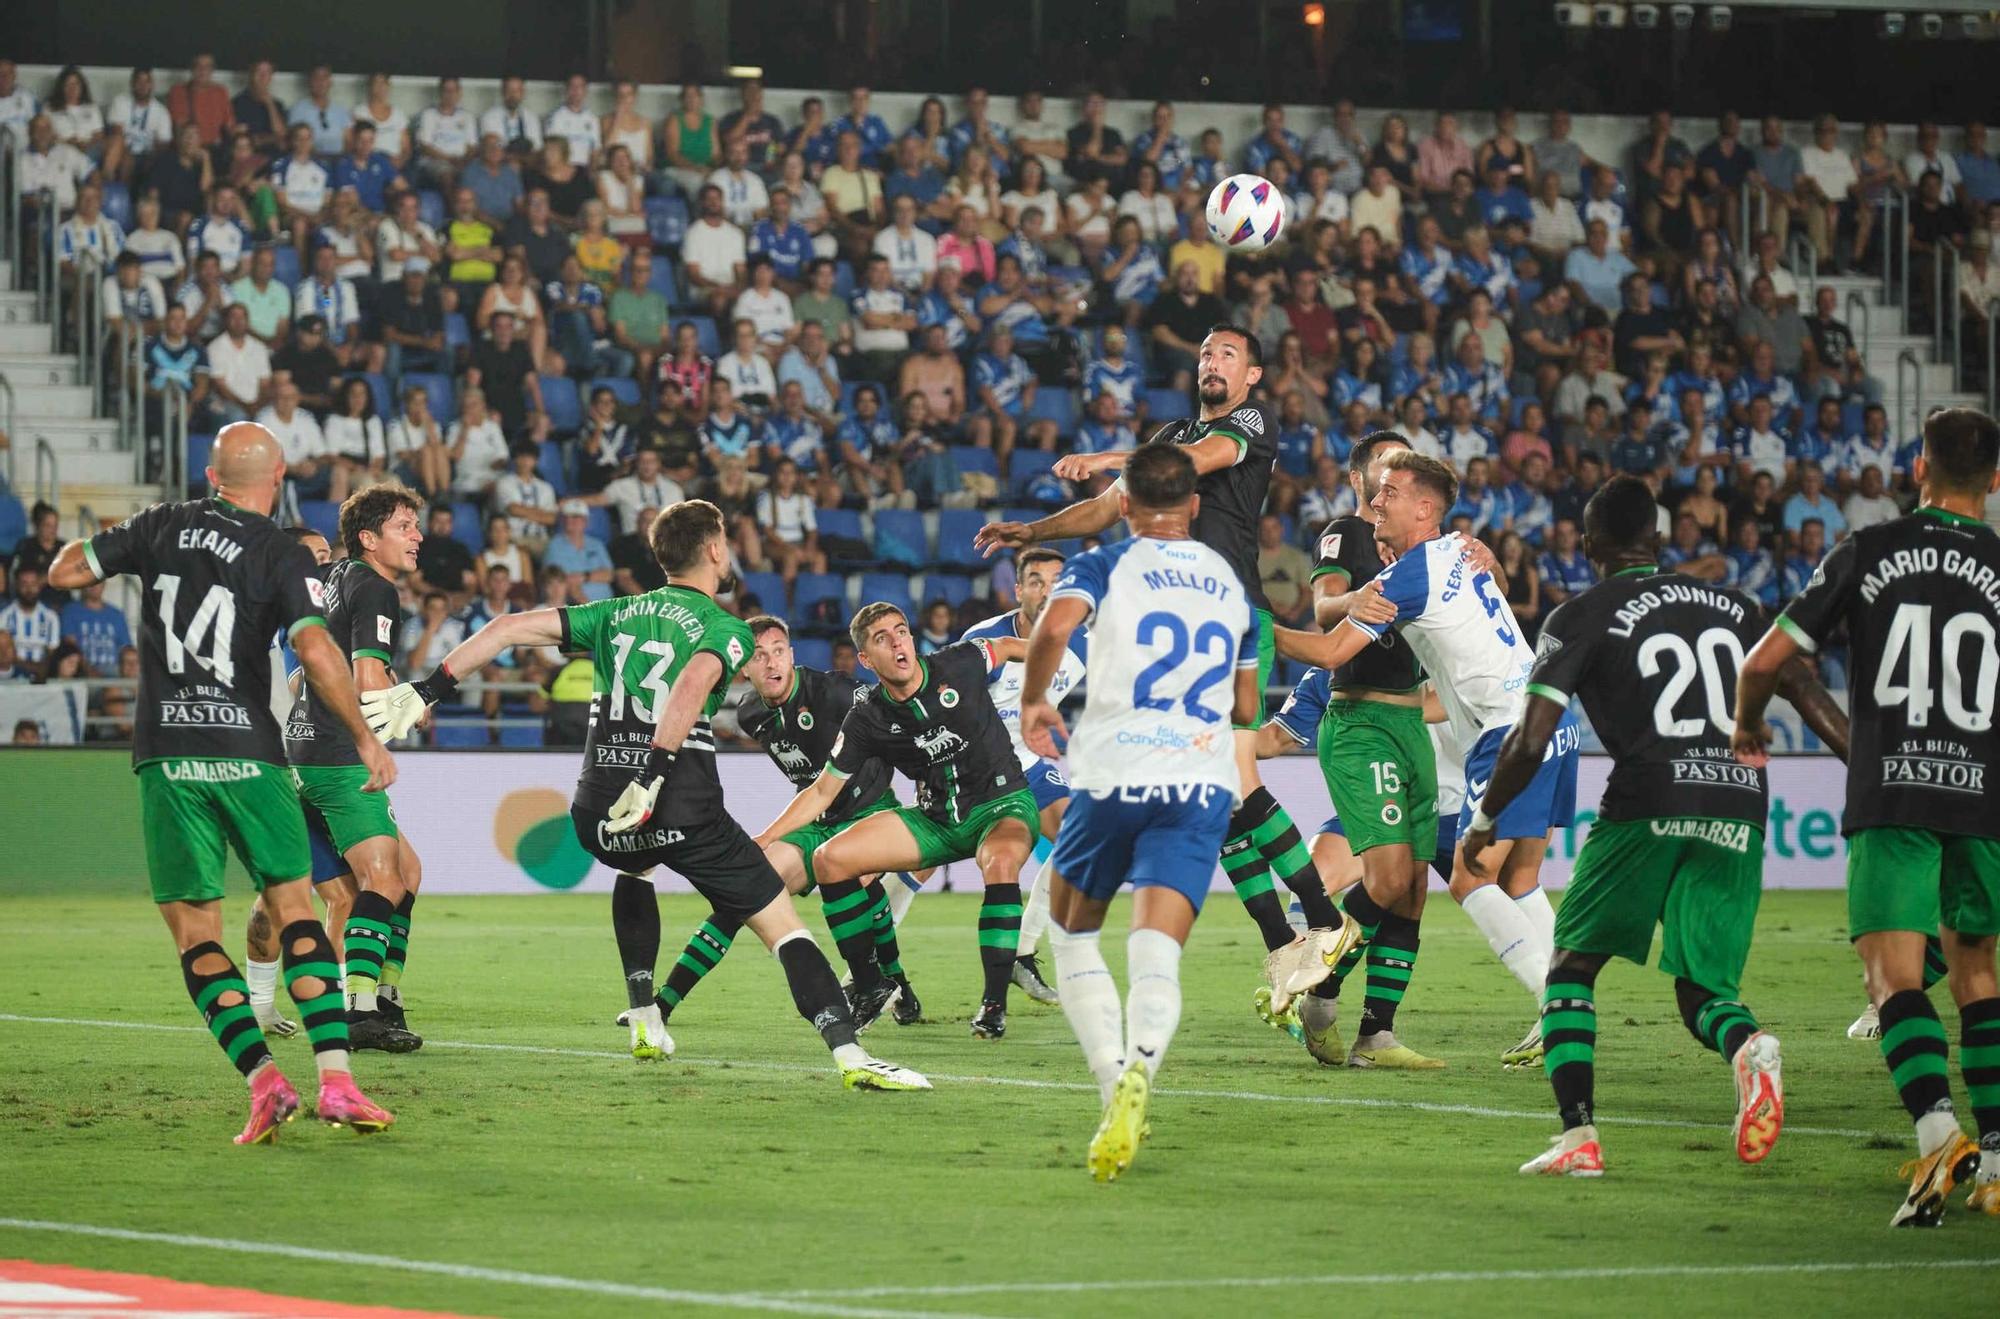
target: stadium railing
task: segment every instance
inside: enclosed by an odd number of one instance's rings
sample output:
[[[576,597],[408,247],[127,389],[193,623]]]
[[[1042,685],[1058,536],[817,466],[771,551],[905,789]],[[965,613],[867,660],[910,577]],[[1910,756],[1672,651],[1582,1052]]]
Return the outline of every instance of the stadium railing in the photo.
[[[60,466],[58,453],[46,437],[38,435],[34,439],[34,463],[32,492],[34,501],[58,506],[60,497]]]

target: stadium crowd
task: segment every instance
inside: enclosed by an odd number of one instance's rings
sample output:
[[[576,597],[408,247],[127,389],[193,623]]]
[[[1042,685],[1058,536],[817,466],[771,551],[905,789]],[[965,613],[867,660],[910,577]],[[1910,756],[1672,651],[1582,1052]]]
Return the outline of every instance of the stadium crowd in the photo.
[[[1730,112],[1697,149],[1665,110],[1618,160],[1592,159],[1554,110],[1533,138],[1510,109],[1476,142],[1447,110],[1417,129],[1395,114],[1370,141],[1345,100],[1308,126],[1269,105],[1254,139],[1235,143],[1164,100],[1142,124],[1113,124],[1095,93],[1067,112],[1026,91],[1006,123],[983,87],[892,126],[861,86],[781,122],[750,79],[718,115],[692,84],[657,124],[620,81],[604,114],[581,75],[547,115],[529,112],[517,77],[493,105],[469,106],[452,76],[413,117],[378,73],[357,105],[338,103],[325,66],[290,107],[275,100],[268,60],[232,92],[205,53],[172,80],[138,68],[106,106],[78,68],[33,89],[0,59],[0,129],[15,134],[22,191],[49,260],[103,262],[102,313],[114,336],[140,335],[153,434],[168,390],[189,400],[197,487],[207,433],[236,419],[268,425],[288,455],[287,516],[332,534],[340,500],[371,483],[399,479],[432,501],[422,570],[409,582],[398,666],[420,672],[493,613],[658,585],[643,534],[656,510],[692,494],[716,501],[731,524],[743,612],[785,612],[800,629],[803,662],[853,670],[840,630],[851,594],[905,603],[933,645],[1013,601],[1008,564],[975,559],[970,535],[994,510],[1044,510],[1092,493],[1052,475],[1059,454],[1126,449],[1190,407],[1194,351],[1210,326],[1230,321],[1256,336],[1280,428],[1259,568],[1277,614],[1309,618],[1314,534],[1354,504],[1343,463],[1357,437],[1388,426],[1455,467],[1464,484],[1452,525],[1493,542],[1526,626],[1593,580],[1577,537],[1581,505],[1610,473],[1637,473],[1657,490],[1670,563],[1778,604],[1803,586],[1830,543],[1910,506],[1913,438],[1895,435],[1831,287],[1805,288],[1784,257],[1790,229],[1806,232],[1823,270],[1868,260],[1888,188],[1910,188],[1910,248],[1957,247],[1969,329],[1999,297],[2000,170],[1977,123],[1949,153],[1932,123],[1900,159],[1873,123],[1852,151],[1829,114],[1798,144],[1774,116],[1750,131]],[[0,623],[0,679],[130,675],[129,623],[99,599],[57,600],[40,576],[61,541],[54,510],[37,508],[10,559]],[[1202,209],[1211,185],[1237,170],[1265,175],[1287,199],[1285,240],[1258,254],[1227,251],[1209,240]],[[563,657],[522,653],[502,667],[543,688],[536,711],[563,704]],[[1742,233],[1747,192],[1770,227]]]

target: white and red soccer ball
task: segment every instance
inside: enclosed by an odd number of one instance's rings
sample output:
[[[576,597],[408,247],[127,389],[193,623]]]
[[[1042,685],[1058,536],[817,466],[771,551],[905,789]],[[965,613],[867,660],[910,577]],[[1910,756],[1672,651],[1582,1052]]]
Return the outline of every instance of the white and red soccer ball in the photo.
[[[1206,206],[1206,221],[1212,240],[1226,248],[1246,252],[1264,249],[1279,239],[1285,220],[1286,206],[1277,186],[1261,176],[1250,174],[1237,174],[1221,180],[1210,193]]]

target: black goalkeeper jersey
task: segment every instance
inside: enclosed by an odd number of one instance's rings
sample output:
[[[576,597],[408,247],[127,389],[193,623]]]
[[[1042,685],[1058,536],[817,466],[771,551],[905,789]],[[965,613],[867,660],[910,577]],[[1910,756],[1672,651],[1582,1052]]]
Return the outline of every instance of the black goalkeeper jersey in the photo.
[[[812,784],[826,763],[847,716],[869,689],[862,683],[844,675],[796,666],[790,693],[776,705],[767,704],[756,690],[746,693],[738,702],[735,715],[744,734],[755,740],[792,784],[800,789]],[[843,821],[880,798],[890,785],[891,769],[880,761],[870,761],[851,776],[834,802],[818,818],[826,825]]]
[[[1195,539],[1220,553],[1235,571],[1256,610],[1270,612],[1260,585],[1257,532],[1277,455],[1275,413],[1263,402],[1247,401],[1223,417],[1208,421],[1192,418],[1169,421],[1148,442],[1190,446],[1213,434],[1225,434],[1239,445],[1239,459],[1232,465],[1201,476],[1198,480],[1199,509],[1191,529]]]
[[[1737,678],[1745,656],[1765,630],[1760,608],[1749,596],[1678,573],[1636,568],[1615,575],[1558,606],[1543,627],[1527,691],[1566,704],[1580,697],[1593,728],[1614,762],[1598,815],[1611,821],[1687,817],[1746,822],[1763,828],[1767,811],[1766,774],[1735,761],[1730,748]]]
[[[325,587],[326,622],[333,639],[350,665],[356,657],[373,657],[387,666],[393,662],[396,634],[400,621],[400,600],[396,587],[364,561],[350,559],[333,562],[317,570]],[[290,711],[285,730],[285,750],[292,764],[310,766],[341,766],[361,764],[359,753],[348,730],[332,715],[310,684],[304,684]]]
[[[2000,538],[1982,522],[1929,508],[1855,533],[1829,551],[1808,585],[1777,620],[1803,649],[1815,653],[1845,622],[1849,639],[1850,750],[1843,833],[1881,826],[1913,827],[1954,834],[2000,839],[2000,815],[1988,793],[2000,755],[2000,731],[1995,730],[1996,688],[2000,682]]]
[[[991,654],[985,643],[974,639],[944,647],[921,661],[924,682],[907,701],[899,701],[878,685],[850,709],[830,753],[826,767],[840,777],[854,778],[876,761],[900,772],[917,784],[917,808],[943,824],[960,824],[975,807],[1027,786],[1007,728],[989,694]]]
[[[1344,576],[1351,591],[1376,578],[1384,566],[1376,543],[1374,525],[1359,516],[1347,516],[1331,520],[1318,539],[1318,560],[1312,574],[1313,581],[1332,573]],[[1417,658],[1395,628],[1388,628],[1378,640],[1332,673],[1329,684],[1334,688],[1362,688],[1398,693],[1414,691],[1421,680]]]
[[[325,621],[324,589],[310,553],[267,518],[215,498],[156,505],[86,541],[86,559],[101,578],[132,572],[144,583],[139,645],[141,664],[133,757],[135,765],[171,757],[247,759],[285,765],[279,726],[271,711],[270,647],[272,635]]]

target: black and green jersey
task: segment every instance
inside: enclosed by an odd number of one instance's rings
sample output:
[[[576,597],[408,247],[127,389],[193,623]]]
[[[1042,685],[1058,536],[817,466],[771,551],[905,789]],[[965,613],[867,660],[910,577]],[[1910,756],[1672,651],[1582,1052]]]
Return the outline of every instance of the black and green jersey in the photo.
[[[1984,523],[1928,507],[1917,513],[1855,532],[1829,552],[1805,588],[1777,621],[1803,648],[1814,654],[1845,624],[1849,641],[1850,748],[1844,833],[1883,825],[2000,839],[2000,816],[1988,795],[2000,762],[2000,727],[1995,727],[1996,688],[2000,686],[2000,537]]]
[[[1358,516],[1343,516],[1328,523],[1318,539],[1318,559],[1311,578],[1316,582],[1323,576],[1337,574],[1344,578],[1350,591],[1375,578],[1383,569],[1373,524]],[[1398,693],[1414,691],[1420,680],[1419,667],[1414,653],[1393,628],[1385,630],[1380,638],[1330,675],[1330,685],[1335,688],[1361,688]]]
[[[350,665],[358,657],[369,657],[391,665],[400,618],[400,600],[396,587],[366,562],[350,559],[330,563],[318,570],[325,589],[326,620],[329,631]],[[359,753],[347,729],[333,716],[309,684],[304,684],[289,714],[285,730],[285,751],[293,765],[336,766],[361,764]]]
[[[708,824],[724,816],[710,717],[721,707],[730,683],[752,650],[751,635],[743,623],[700,590],[672,584],[641,595],[613,598],[562,609],[562,650],[589,652],[593,661],[593,692],[583,768],[575,804],[593,812],[608,808],[624,788],[642,773],[649,755],[657,719],[688,662],[705,651],[718,657],[723,669],[705,696],[700,716],[683,743],[668,791],[662,798],[654,818],[667,824]]]
[[[87,540],[84,553],[93,571],[103,579],[132,572],[144,586],[139,646],[141,663],[133,758],[136,765],[163,758],[249,759],[280,765],[286,763],[279,728],[270,708],[270,647],[272,635],[324,622],[324,591],[310,553],[264,516],[215,498],[156,505]]]
[[[753,690],[740,699],[735,711],[741,731],[759,743],[773,762],[795,787],[803,788],[812,783],[827,762],[845,719],[857,702],[865,698],[868,688],[854,678],[797,665],[788,695],[774,706]],[[821,824],[841,823],[878,800],[888,788],[892,771],[879,760],[868,762],[849,778],[834,802],[818,817]]]
[[[1737,679],[1746,654],[1764,632],[1763,612],[1752,597],[1679,573],[1640,568],[1617,573],[1560,605],[1544,624],[1527,690],[1565,705],[1577,696],[1613,763],[1599,815],[1610,821],[1694,817],[1744,822],[1763,828],[1767,814],[1766,774],[1735,761],[1730,747]]]
[[[858,776],[873,762],[883,763],[917,783],[917,809],[942,824],[959,825],[980,805],[1027,786],[1007,728],[989,694],[992,654],[984,641],[971,640],[944,647],[920,662],[923,682],[907,701],[899,701],[878,685],[851,708],[829,753],[826,769],[843,779]]]
[[[1270,612],[1259,583],[1257,532],[1277,455],[1275,414],[1265,403],[1249,400],[1224,416],[1210,420],[1187,418],[1167,422],[1148,442],[1193,445],[1213,434],[1225,435],[1237,443],[1239,456],[1234,464],[1200,476],[1196,488],[1201,502],[1192,529],[1194,538],[1224,556],[1247,591],[1254,609]]]

